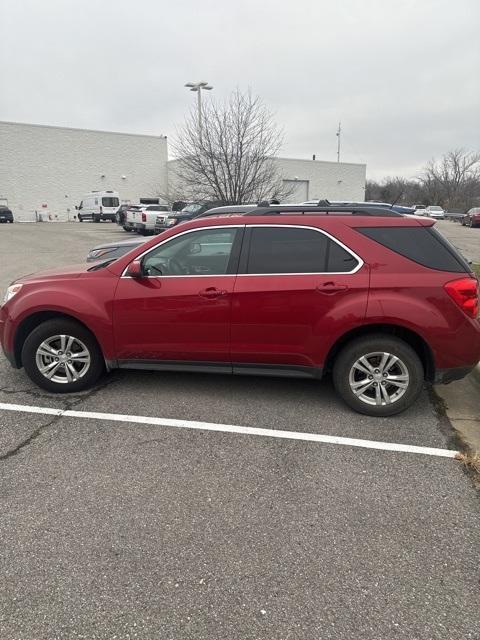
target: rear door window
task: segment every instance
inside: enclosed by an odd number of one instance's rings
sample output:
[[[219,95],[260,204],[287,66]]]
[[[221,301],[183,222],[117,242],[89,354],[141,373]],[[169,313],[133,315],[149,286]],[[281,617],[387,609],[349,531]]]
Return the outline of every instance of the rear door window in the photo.
[[[429,268],[442,271],[456,272],[470,272],[470,268],[467,262],[451,243],[435,229],[431,227],[415,226],[417,227],[379,227],[357,228],[357,231],[393,251],[417,263]]]
[[[334,272],[347,273],[353,271],[358,264],[358,260],[351,254],[323,233],[310,229],[303,229],[295,227],[253,227],[251,231],[250,247],[246,273],[255,274],[297,274]]]
[[[118,207],[119,205],[119,199],[116,197],[103,197],[102,200],[102,206],[107,207]],[[96,203],[97,205],[97,200]]]

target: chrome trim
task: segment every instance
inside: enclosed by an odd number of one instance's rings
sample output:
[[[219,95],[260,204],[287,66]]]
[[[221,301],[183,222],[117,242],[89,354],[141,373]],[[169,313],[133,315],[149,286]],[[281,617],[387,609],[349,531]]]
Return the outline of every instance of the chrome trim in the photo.
[[[247,274],[240,273],[232,274],[195,274],[160,276],[145,276],[145,278],[178,278],[217,277],[237,277],[280,276],[332,275],[352,275],[356,273],[363,267],[365,263],[361,257],[339,240],[324,230],[308,225],[268,224],[257,224],[253,225],[219,225],[203,227],[199,227],[181,232],[164,240],[135,258],[135,260],[140,260],[147,254],[167,242],[182,235],[196,231],[212,229],[217,229],[240,228],[245,227],[252,228],[261,227],[310,229],[318,232],[324,235],[337,244],[358,261],[357,265],[352,271],[338,272],[322,272],[266,273],[255,274],[251,273]],[[136,279],[124,274],[128,269],[128,265],[122,273],[121,278]]]

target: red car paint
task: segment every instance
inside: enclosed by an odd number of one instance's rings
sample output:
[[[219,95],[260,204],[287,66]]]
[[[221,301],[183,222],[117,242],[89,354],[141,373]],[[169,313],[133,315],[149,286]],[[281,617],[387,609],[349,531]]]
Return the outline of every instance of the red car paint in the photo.
[[[469,317],[444,287],[447,283],[463,278],[474,279],[473,274],[439,271],[425,267],[360,234],[361,227],[432,226],[433,220],[396,217],[324,216],[306,215],[199,218],[168,230],[105,267],[95,271],[88,271],[89,265],[53,270],[20,278],[22,290],[0,309],[0,341],[13,366],[21,366],[20,353],[26,320],[31,328],[53,313],[65,314],[83,323],[95,336],[110,367],[118,366],[120,361],[173,361],[275,366],[293,366],[323,370],[338,344],[353,332],[387,326],[407,330],[423,341],[432,358],[431,380],[439,370],[473,367],[480,358],[480,325],[478,319]],[[315,227],[331,235],[360,257],[364,263],[356,273],[343,274],[179,276],[137,279],[125,277],[125,270],[134,259],[158,244],[190,229],[219,226],[252,226],[273,224]]]

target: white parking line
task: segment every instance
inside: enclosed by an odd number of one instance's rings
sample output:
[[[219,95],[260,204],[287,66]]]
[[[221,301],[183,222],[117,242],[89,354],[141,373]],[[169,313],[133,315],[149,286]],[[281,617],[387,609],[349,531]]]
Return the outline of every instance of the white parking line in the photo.
[[[406,453],[414,453],[433,456],[453,458],[459,453],[454,450],[358,439],[304,432],[298,432],[261,428],[174,419],[156,417],[71,410],[63,410],[53,408],[5,403],[0,403],[0,410],[29,413],[94,420],[98,420],[168,427],[211,431],[249,435],[332,444]]]

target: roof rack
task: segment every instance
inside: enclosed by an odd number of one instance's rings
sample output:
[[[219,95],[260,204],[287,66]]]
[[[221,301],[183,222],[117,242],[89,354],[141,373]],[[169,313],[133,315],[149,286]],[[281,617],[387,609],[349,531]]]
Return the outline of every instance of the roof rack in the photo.
[[[203,213],[198,217],[206,217],[222,215],[257,216],[255,217],[287,214],[308,215],[346,215],[380,217],[403,217],[403,215],[388,208],[367,206],[369,204],[351,205],[333,205],[329,204],[313,205],[284,204],[278,205],[267,205],[261,202],[259,205],[250,207],[243,205],[237,207],[233,205],[224,207],[214,208]]]
[[[351,215],[380,217],[403,217],[402,214],[398,213],[386,208],[362,206],[344,206],[322,205],[317,206],[311,205],[274,205],[269,207],[258,207],[250,211],[244,212],[243,215],[248,216],[261,216],[278,215],[292,213],[304,215]]]

